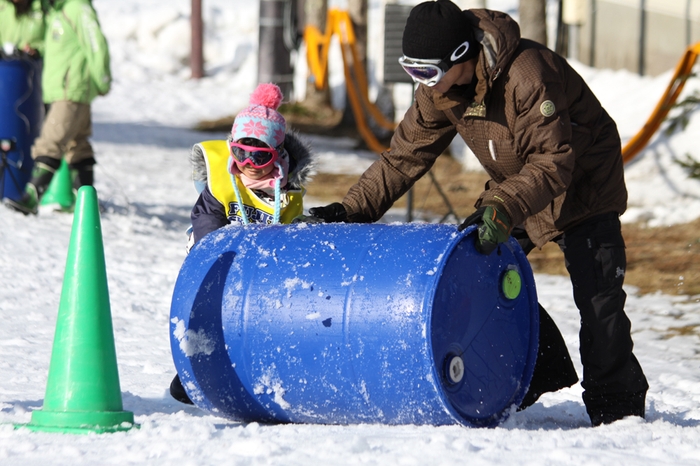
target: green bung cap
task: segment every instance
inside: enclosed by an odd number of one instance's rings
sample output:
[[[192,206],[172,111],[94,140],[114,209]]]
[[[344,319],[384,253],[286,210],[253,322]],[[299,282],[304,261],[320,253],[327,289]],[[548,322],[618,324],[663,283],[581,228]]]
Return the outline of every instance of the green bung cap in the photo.
[[[514,299],[518,297],[521,291],[522,287],[522,282],[521,277],[517,270],[511,269],[507,270],[503,276],[502,283],[502,290],[506,298],[510,299]]]

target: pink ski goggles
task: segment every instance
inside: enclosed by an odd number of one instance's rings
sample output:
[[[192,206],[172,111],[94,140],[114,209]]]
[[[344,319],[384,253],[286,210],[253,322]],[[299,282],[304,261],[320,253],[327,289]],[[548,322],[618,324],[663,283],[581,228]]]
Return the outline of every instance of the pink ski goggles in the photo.
[[[256,169],[262,169],[276,162],[279,156],[278,150],[273,148],[248,146],[233,141],[229,143],[231,154],[236,162],[243,166],[248,165]]]

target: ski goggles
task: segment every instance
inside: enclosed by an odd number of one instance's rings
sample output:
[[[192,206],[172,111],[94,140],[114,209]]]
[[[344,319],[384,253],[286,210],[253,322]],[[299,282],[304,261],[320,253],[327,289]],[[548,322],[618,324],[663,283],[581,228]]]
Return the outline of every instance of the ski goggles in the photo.
[[[232,141],[229,143],[231,154],[236,162],[243,166],[248,165],[256,169],[262,169],[276,162],[279,156],[279,150],[267,147],[257,147],[245,145]]]
[[[414,59],[403,55],[398,61],[406,73],[415,81],[431,87],[437,84],[442,78],[449,67],[445,66],[443,60],[437,59],[433,60],[421,59]]]
[[[430,87],[434,86],[442,79],[444,75],[455,63],[467,53],[470,47],[469,40],[461,44],[448,56],[442,59],[421,59],[411,58],[404,55],[398,61],[406,73],[415,81],[426,85]]]

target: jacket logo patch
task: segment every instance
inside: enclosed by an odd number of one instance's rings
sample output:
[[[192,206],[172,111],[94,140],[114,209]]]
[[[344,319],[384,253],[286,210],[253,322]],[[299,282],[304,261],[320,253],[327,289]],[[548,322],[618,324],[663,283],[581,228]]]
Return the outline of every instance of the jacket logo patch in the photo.
[[[486,107],[483,103],[479,104],[472,102],[470,106],[465,110],[463,117],[486,117]]]
[[[555,104],[550,100],[545,100],[540,106],[540,110],[541,114],[545,117],[548,117],[553,116],[556,110]]]

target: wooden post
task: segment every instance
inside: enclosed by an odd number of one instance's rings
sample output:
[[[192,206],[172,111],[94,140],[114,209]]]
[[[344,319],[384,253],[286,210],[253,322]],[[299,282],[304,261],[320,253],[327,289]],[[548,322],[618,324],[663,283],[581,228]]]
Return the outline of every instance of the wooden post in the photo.
[[[547,46],[546,11],[546,0],[519,0],[519,21],[522,37],[530,39]]]
[[[290,51],[286,48],[284,40],[285,27],[285,7],[289,7],[292,0],[260,0],[259,27],[258,79],[258,83],[271,82],[277,84],[283,93],[286,102],[292,99],[294,71],[291,61]]]
[[[315,26],[322,34],[326,31],[327,11],[327,0],[306,0],[304,3],[305,25]],[[312,108],[330,108],[331,104],[330,89],[328,85],[324,89],[318,90],[314,80],[313,74],[309,71],[305,93],[305,103]]]
[[[191,0],[191,53],[190,57],[191,73],[191,79],[199,79],[204,76],[203,65],[203,25],[201,5],[202,0]]]

